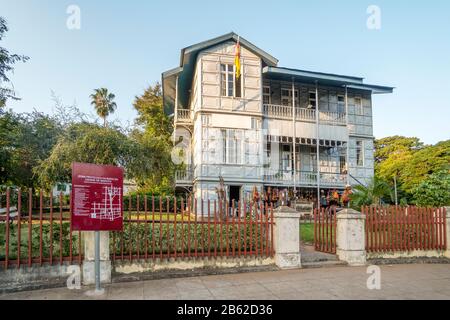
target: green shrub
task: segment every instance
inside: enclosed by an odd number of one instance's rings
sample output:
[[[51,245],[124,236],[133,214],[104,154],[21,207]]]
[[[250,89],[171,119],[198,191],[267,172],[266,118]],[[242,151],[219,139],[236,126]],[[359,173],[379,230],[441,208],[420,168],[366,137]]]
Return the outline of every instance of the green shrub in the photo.
[[[248,251],[261,250],[261,234],[263,238],[262,246],[264,251],[267,249],[266,236],[270,239],[270,235],[267,234],[266,225],[263,225],[263,231],[255,224],[250,228],[250,224],[233,225],[217,224],[215,232],[213,222],[209,226],[209,238],[208,235],[208,224],[191,222],[190,226],[186,221],[182,225],[179,221],[176,226],[172,223],[154,223],[154,230],[151,223],[146,225],[142,223],[138,226],[135,222],[131,225],[125,222],[123,232],[115,232],[114,236],[110,233],[111,254],[115,251],[116,255],[120,255],[122,251],[122,240],[124,255],[130,254],[130,246],[133,255],[137,254],[138,246],[141,255],[145,253],[146,241],[148,244],[148,251],[151,255],[154,249],[156,254],[169,252],[173,253],[175,245],[177,254],[184,252],[188,254],[188,244],[190,241],[190,252],[194,253],[196,247],[198,252],[213,252],[215,247],[218,253],[227,251],[227,246],[230,253],[233,248],[233,238],[235,251],[246,249]]]
[[[70,253],[70,222],[63,222],[61,230],[62,232],[62,246],[60,246],[60,224],[55,222],[52,225],[53,230],[52,238],[50,238],[50,224],[48,223],[42,225],[42,252],[43,258],[48,258],[50,255],[50,244],[52,244],[52,255],[55,260],[59,259],[61,248],[63,257],[68,257]],[[18,226],[16,222],[10,224],[9,231],[9,259],[17,259],[17,250],[20,244],[20,256],[22,260],[28,260],[29,242],[29,226],[28,222],[21,222],[21,237],[19,245],[17,236],[18,230]],[[31,233],[31,253],[33,258],[38,258],[40,254],[40,224],[32,224]],[[3,222],[0,226],[0,260],[5,260],[6,233],[6,226]],[[79,250],[78,245],[78,232],[72,232],[72,252],[74,256],[78,254]]]

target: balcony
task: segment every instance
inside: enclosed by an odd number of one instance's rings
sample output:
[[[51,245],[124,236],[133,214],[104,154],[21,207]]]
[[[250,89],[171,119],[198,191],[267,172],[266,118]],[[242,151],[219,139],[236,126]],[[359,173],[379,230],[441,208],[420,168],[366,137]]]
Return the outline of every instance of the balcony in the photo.
[[[283,186],[294,186],[294,175],[292,171],[287,171],[265,170],[264,179],[265,183],[273,184]],[[320,183],[321,187],[340,188],[345,187],[347,180],[347,175],[338,173],[334,173],[320,172]],[[296,186],[311,187],[317,186],[317,173],[315,172],[299,171],[301,172],[296,172]]]
[[[292,120],[292,107],[287,106],[268,104],[263,105],[264,115],[271,118],[277,118],[281,119]],[[346,125],[346,117],[345,113],[334,112],[324,111],[319,111],[319,122],[324,124],[341,125]],[[300,108],[295,108],[295,117],[296,121],[316,122],[316,109]]]
[[[191,124],[192,122],[192,114],[191,110],[187,109],[178,109],[177,112],[176,118],[176,122],[182,124]]]
[[[177,170],[175,173],[175,179],[176,185],[185,186],[191,186],[193,182],[193,170],[191,169],[187,169],[183,170]]]

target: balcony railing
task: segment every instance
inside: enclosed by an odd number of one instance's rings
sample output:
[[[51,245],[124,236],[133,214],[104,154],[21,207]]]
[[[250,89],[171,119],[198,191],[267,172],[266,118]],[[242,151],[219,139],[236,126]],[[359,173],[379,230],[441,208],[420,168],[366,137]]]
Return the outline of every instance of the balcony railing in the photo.
[[[192,185],[193,179],[193,170],[191,169],[186,169],[184,170],[177,170],[175,173],[175,178],[176,184],[183,185],[183,184]]]
[[[263,105],[264,113],[266,116],[271,117],[292,120],[292,106],[286,106],[270,104]],[[346,125],[346,117],[345,113],[324,111],[319,111],[319,121],[322,123],[331,124],[335,124]],[[316,109],[300,108],[295,108],[295,119],[299,121],[309,121],[314,122],[316,119]]]
[[[264,180],[265,182],[289,186],[293,186],[294,182],[294,173],[291,171],[286,171],[266,170],[264,176]],[[326,187],[344,187],[346,184],[347,178],[346,174],[321,172],[320,175],[320,185]],[[317,185],[317,172],[301,171],[296,173],[296,177],[295,182],[297,186],[313,186]]]
[[[319,121],[323,123],[340,124],[346,125],[346,116],[344,113],[332,112],[324,111],[320,111],[319,114]]]
[[[177,122],[182,122],[184,123],[191,122],[191,110],[187,109],[178,109],[177,112]]]

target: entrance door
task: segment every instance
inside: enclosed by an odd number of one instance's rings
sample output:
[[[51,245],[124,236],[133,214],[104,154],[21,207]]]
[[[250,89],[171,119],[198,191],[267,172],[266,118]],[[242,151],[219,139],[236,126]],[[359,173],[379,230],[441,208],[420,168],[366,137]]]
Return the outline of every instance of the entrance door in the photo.
[[[234,200],[234,205],[236,211],[238,207],[238,203],[240,200],[240,196],[241,186],[230,186],[229,189],[229,209],[232,215],[233,202]]]

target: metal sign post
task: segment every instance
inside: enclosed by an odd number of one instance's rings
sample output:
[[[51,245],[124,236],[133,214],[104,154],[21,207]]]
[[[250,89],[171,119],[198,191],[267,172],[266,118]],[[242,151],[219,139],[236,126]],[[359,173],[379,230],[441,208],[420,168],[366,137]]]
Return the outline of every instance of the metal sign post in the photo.
[[[102,293],[104,289],[101,289],[100,272],[100,233],[99,231],[95,231],[95,291],[98,293]]]

